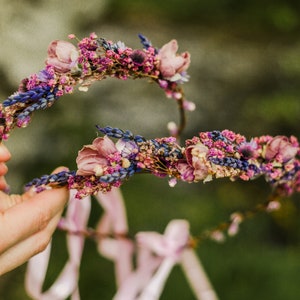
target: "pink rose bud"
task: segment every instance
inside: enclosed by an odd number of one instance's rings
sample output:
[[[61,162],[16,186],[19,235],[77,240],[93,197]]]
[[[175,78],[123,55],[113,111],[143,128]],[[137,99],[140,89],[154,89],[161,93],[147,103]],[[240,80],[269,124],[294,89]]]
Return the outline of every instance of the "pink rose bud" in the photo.
[[[52,65],[57,72],[65,73],[68,72],[77,65],[78,56],[78,52],[76,47],[72,44],[68,42],[59,40],[54,40],[56,41],[52,41],[48,48],[48,56],[46,60],[46,64],[48,65]]]
[[[275,136],[271,141],[267,143],[265,153],[265,157],[268,161],[269,160],[276,158],[281,158],[283,162],[289,161],[290,159],[294,158],[298,151],[297,147],[291,144],[288,138],[284,136]]]
[[[75,34],[69,34],[68,37],[70,39],[75,39],[76,38]]]
[[[190,101],[184,100],[183,103],[183,108],[188,111],[193,111],[197,108],[196,107],[195,103]]]
[[[206,163],[207,162],[206,155],[208,153],[208,149],[204,144],[200,143],[197,143],[199,144],[188,146],[186,149],[186,159],[189,166],[193,168],[193,173],[195,182],[196,181],[198,181],[206,179],[209,174],[208,171],[208,167]]]
[[[169,131],[172,136],[177,136],[178,132],[178,127],[175,122],[169,122],[167,125],[167,127]]]
[[[78,153],[76,161],[78,170],[77,171],[77,175],[87,176],[88,175],[92,175],[101,176],[109,163],[107,159],[108,155],[115,153],[117,150],[114,143],[106,136],[97,138],[93,141],[92,145],[85,145]]]
[[[163,46],[160,50],[158,54],[159,64],[159,68],[164,78],[169,78],[173,77],[176,73],[180,73],[184,71],[186,71],[190,64],[190,54],[187,52],[182,53],[179,55],[177,54],[178,46],[177,41],[175,40],[171,40],[171,41]]]

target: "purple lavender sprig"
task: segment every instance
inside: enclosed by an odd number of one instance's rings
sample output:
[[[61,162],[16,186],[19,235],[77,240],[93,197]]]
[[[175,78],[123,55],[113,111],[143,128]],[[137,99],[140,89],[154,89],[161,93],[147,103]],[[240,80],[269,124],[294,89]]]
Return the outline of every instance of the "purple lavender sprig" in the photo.
[[[69,179],[75,176],[76,175],[76,171],[61,171],[61,172],[48,175],[44,175],[39,178],[36,178],[31,181],[24,186],[26,190],[32,187],[35,187],[36,191],[40,192],[44,190],[48,188],[46,187],[53,187],[66,186],[68,183]]]
[[[128,130],[124,131],[122,129],[110,127],[111,126],[101,127],[98,125],[96,125],[96,127],[99,131],[108,136],[113,138],[120,139],[121,139],[125,141],[133,141],[137,143],[141,143],[145,141],[147,140],[142,136],[138,135],[133,135],[133,133],[132,132]]]
[[[152,47],[152,43],[151,42],[148,38],[141,34],[138,34],[138,36],[140,39],[141,43],[145,49],[150,49],[148,48]],[[158,51],[156,48],[155,51],[156,55],[158,52]]]
[[[2,138],[7,138],[7,134],[11,131],[10,130],[16,126],[21,127],[26,127],[30,120],[31,115],[34,111],[39,110],[45,109],[52,106],[58,98],[56,94],[56,89],[52,90],[49,86],[39,86],[27,91],[14,94],[3,101],[2,106],[2,110],[0,113],[0,117],[2,128],[1,134]]]

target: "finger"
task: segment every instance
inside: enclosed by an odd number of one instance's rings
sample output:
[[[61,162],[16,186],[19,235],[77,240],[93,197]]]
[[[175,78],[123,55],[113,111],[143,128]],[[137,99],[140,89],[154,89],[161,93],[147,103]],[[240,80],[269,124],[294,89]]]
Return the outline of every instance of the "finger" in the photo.
[[[6,174],[8,170],[8,168],[4,162],[1,162],[1,149],[0,152],[0,190],[5,191],[7,191],[9,187],[4,177],[5,173]],[[3,146],[1,148],[1,143],[0,146],[0,150]]]
[[[46,228],[52,218],[64,208],[68,198],[68,190],[65,188],[61,188],[57,189],[49,190],[40,193],[31,198],[26,201],[23,201],[18,198],[19,204],[8,209],[0,214],[0,253],[32,235]]]
[[[2,176],[6,174],[8,170],[8,169],[7,165],[3,162],[0,162],[0,176]]]
[[[5,163],[7,161],[11,158],[11,154],[10,153],[4,144],[0,143],[0,190],[5,191],[7,191],[9,188],[5,179],[3,176],[7,173],[8,169]]]
[[[7,192],[9,189],[9,185],[8,185],[4,176],[0,176],[0,191],[2,191]]]
[[[0,255],[0,276],[5,273],[19,266],[29,260],[33,256],[42,251],[46,248],[50,241],[53,233],[57,227],[57,225],[60,219],[62,211],[55,216],[54,216],[45,229],[31,236],[17,244],[13,246]]]
[[[0,143],[0,162],[4,162],[8,161],[11,157],[11,155],[9,151],[4,144]]]
[[[23,200],[22,196],[20,195],[9,195],[0,191],[0,212],[3,212],[13,206],[17,204],[22,202]]]

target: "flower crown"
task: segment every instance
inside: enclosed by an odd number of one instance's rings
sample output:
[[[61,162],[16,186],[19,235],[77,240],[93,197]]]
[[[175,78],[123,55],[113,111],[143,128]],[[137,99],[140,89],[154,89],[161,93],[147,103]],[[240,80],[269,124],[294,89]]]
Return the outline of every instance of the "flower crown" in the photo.
[[[199,293],[199,276],[204,277],[194,253],[189,250],[199,240],[210,238],[220,242],[223,238],[222,231],[228,229],[228,235],[236,235],[240,223],[248,216],[260,211],[271,211],[279,207],[278,198],[300,191],[300,147],[296,137],[274,136],[265,135],[247,140],[245,136],[233,132],[229,130],[203,132],[185,141],[184,146],[179,145],[178,139],[185,125],[185,110],[193,110],[195,105],[185,99],[182,84],[190,79],[186,71],[190,64],[190,54],[186,52],[177,55],[178,46],[176,40],[172,40],[159,49],[152,46],[151,41],[139,34],[143,49],[132,49],[119,42],[115,43],[92,34],[78,41],[77,47],[69,42],[56,40],[49,45],[45,68],[38,73],[30,76],[22,81],[17,92],[6,99],[0,106],[0,139],[8,139],[10,132],[16,127],[26,127],[30,121],[33,112],[51,107],[62,95],[72,93],[76,85],[82,91],[86,91],[92,83],[110,77],[124,80],[146,78],[163,89],[167,97],[177,100],[180,114],[180,124],[170,126],[171,136],[151,139],[118,128],[95,126],[103,136],[95,138],[91,144],[84,146],[78,153],[76,170],[41,176],[26,185],[26,189],[33,189],[38,192],[51,188],[66,186],[72,191],[66,216],[59,222],[59,227],[67,232],[70,257],[55,286],[73,286],[78,279],[80,261],[84,243],[84,237],[98,237],[99,252],[116,262],[116,269],[124,283],[128,278],[136,295],[143,295],[138,284],[132,284],[140,279],[131,269],[131,260],[133,244],[128,238],[128,228],[122,198],[114,187],[119,187],[133,175],[141,173],[146,173],[163,178],[168,178],[170,186],[175,186],[178,180],[189,183],[206,182],[220,178],[251,180],[262,176],[271,185],[273,192],[268,202],[244,213],[235,213],[231,215],[231,220],[203,233],[197,237],[190,238],[188,222],[184,220],[175,220],[169,224],[163,236],[151,233],[138,233],[136,242],[144,248],[136,255],[147,256],[147,263],[142,263],[137,259],[137,272],[144,271],[142,276],[151,278],[153,271],[161,265],[145,291],[151,286],[155,293],[160,290],[168,273],[174,264],[180,261],[184,268],[192,287]],[[28,273],[27,288],[33,295],[41,295],[44,269],[39,273],[40,279],[35,276],[35,269],[41,265],[40,257],[35,257],[30,261],[31,266]],[[104,209],[104,214],[100,221],[98,231],[87,228],[91,194],[95,196]],[[72,293],[78,297],[78,290],[51,288],[48,296],[57,291],[68,294],[58,298],[65,299]],[[128,296],[128,290],[121,285],[118,292],[120,299],[124,295]],[[41,253],[44,267],[49,258],[49,250]],[[86,201],[72,201],[76,199],[86,198]],[[75,39],[75,35],[70,35],[69,39]],[[109,241],[102,244],[101,239]]]
[[[172,40],[157,50],[145,36],[139,35],[143,48],[142,50],[129,48],[122,42],[113,43],[93,33],[79,41],[77,48],[70,42],[55,40],[49,46],[45,69],[22,80],[18,91],[5,100],[0,106],[0,139],[7,139],[11,130],[15,127],[27,127],[34,111],[51,107],[62,95],[72,93],[76,85],[80,90],[85,92],[92,83],[110,77],[124,80],[144,78],[156,83],[164,90],[167,97],[175,99],[178,103],[181,114],[181,122],[179,127],[173,128],[171,137],[148,140],[141,136],[117,128],[96,126],[106,136],[96,138],[91,145],[86,145],[79,152],[77,159],[77,170],[48,175],[35,179],[26,185],[28,189],[33,186],[38,191],[51,187],[66,185],[70,188],[78,191],[76,197],[80,198],[100,191],[107,192],[113,187],[118,187],[131,176],[137,173],[150,173],[160,177],[169,177],[170,186],[174,186],[177,180],[188,182],[209,181],[215,178],[224,178],[248,180],[263,176],[279,194],[288,195],[299,190],[300,178],[299,144],[296,138],[280,136],[275,137],[267,136],[257,137],[247,141],[245,137],[228,130],[207,132],[200,132],[199,136],[186,140],[183,148],[176,141],[185,125],[184,110],[194,110],[194,104],[186,100],[181,85],[190,79],[186,71],[190,64],[190,54],[186,52],[177,55],[178,48],[177,41]],[[119,139],[115,144],[109,137]],[[76,39],[75,35],[69,35],[69,39]]]
[[[129,48],[122,42],[114,43],[103,38],[99,38],[93,33],[78,42],[77,47],[68,41],[55,40],[49,45],[45,68],[38,73],[23,79],[17,92],[6,99],[0,106],[0,139],[7,139],[10,132],[14,127],[26,127],[30,121],[33,112],[51,107],[62,95],[72,93],[75,86],[79,86],[79,90],[86,91],[93,82],[102,80],[108,77],[116,78],[120,80],[146,78],[151,82],[157,83],[165,92],[167,97],[175,99],[178,103],[181,110],[194,110],[194,104],[185,99],[181,84],[188,81],[189,77],[186,72],[190,64],[190,54],[186,52],[177,55],[178,45],[176,40],[172,40],[160,49],[155,48],[145,36],[139,35],[143,48],[142,50]],[[70,39],[76,38],[72,33]],[[180,128],[185,125],[181,124]]]

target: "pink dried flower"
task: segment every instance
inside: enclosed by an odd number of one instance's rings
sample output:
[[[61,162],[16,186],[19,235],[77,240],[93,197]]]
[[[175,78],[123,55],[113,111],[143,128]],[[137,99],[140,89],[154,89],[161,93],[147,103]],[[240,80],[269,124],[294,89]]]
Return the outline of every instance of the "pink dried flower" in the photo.
[[[180,73],[181,72],[186,71],[190,64],[190,54],[187,52],[182,53],[179,55],[177,55],[178,45],[176,40],[171,40],[171,41],[163,46],[160,50],[158,54],[159,64],[159,68],[164,78],[169,78],[173,77],[176,73]]]
[[[97,39],[98,37],[96,33],[95,32],[91,32],[93,33],[90,33],[90,38],[93,39]]]
[[[100,137],[95,139],[91,145],[85,145],[78,153],[76,161],[78,170],[77,171],[77,175],[83,175],[81,176],[92,175],[101,176],[109,164],[108,157],[110,154],[114,154],[117,150],[114,143],[106,136]]]
[[[271,201],[270,201],[267,206],[266,210],[267,212],[271,212],[279,210],[281,207],[281,205],[279,201],[275,200]]]
[[[268,161],[269,160],[276,158],[280,159],[284,162],[288,161],[293,158],[294,158],[297,153],[298,149],[298,148],[291,144],[291,143],[287,137],[283,136],[276,136],[271,140],[267,143],[265,151],[265,157]]]
[[[194,173],[194,168],[188,164],[184,162],[179,162],[177,165],[177,169],[179,172],[182,180],[188,182],[193,182],[194,178],[195,178]]]
[[[190,101],[184,100],[183,103],[183,108],[188,111],[193,111],[197,108],[196,107],[195,103]]]
[[[125,141],[121,139],[120,140],[119,139],[115,145],[116,148],[121,155],[122,157],[127,158],[137,153],[138,152],[138,148],[135,142],[131,141]]]
[[[75,39],[76,38],[75,34],[69,34],[68,37],[70,39]]]
[[[172,136],[177,136],[178,134],[178,127],[175,122],[172,121],[168,123],[167,126],[167,127],[169,131]]]
[[[206,178],[209,174],[209,168],[208,168],[206,156],[208,152],[208,148],[203,144],[199,142],[195,145],[188,146],[186,149],[186,158],[189,165],[194,169],[194,173],[193,174],[195,178],[193,179],[196,181],[202,180]]]
[[[50,43],[50,44],[48,48],[48,56],[46,60],[46,64],[48,65],[52,65],[57,72],[65,73],[70,71],[72,68],[76,66],[78,58],[78,52],[76,47],[72,44],[68,42],[60,40],[55,40]]]
[[[160,87],[164,89],[166,89],[168,86],[168,81],[159,79],[158,82]]]
[[[243,216],[238,213],[233,213],[231,216],[231,223],[228,229],[228,234],[229,236],[233,236],[237,234],[239,230],[239,226],[242,221],[243,221]]]

